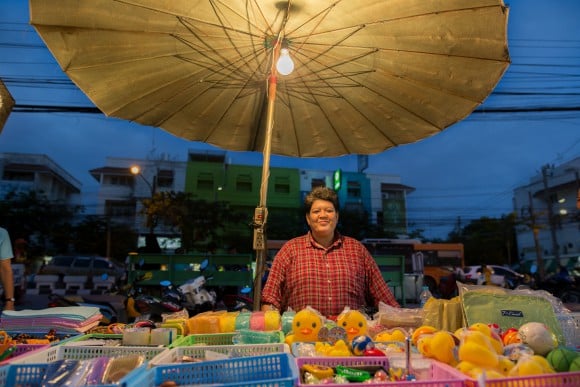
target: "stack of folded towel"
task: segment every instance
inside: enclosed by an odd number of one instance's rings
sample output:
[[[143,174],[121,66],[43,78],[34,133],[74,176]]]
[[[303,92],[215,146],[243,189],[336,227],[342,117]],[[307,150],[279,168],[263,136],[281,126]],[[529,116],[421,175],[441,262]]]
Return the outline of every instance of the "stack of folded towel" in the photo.
[[[28,310],[14,311],[4,310],[0,316],[0,329],[8,331],[16,331],[24,333],[31,332],[48,331],[54,329],[60,333],[67,333],[86,332],[98,325],[103,316],[100,312],[99,308],[90,306],[69,306],[65,307],[57,307],[38,310]]]

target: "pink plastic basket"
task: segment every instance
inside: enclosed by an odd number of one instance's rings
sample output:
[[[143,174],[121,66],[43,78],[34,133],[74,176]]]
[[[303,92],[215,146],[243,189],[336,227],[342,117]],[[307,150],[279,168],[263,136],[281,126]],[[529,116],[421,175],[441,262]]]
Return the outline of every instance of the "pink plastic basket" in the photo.
[[[576,387],[580,386],[580,372],[566,372],[562,373],[548,374],[524,377],[516,377],[488,380],[485,381],[485,387]],[[474,380],[467,386],[471,386],[484,387]]]
[[[36,351],[50,347],[50,344],[17,344],[14,351],[9,357],[0,362],[0,366],[3,365],[8,364],[15,360],[27,355]]]
[[[372,383],[372,387],[396,386],[401,387],[402,383],[414,387],[418,386],[433,387],[465,387],[466,382],[471,382],[468,377],[463,374],[452,367],[436,361],[431,361],[431,379],[429,380],[404,382],[398,381],[379,383]],[[387,357],[301,357],[296,359],[299,372],[304,364],[313,364],[331,367],[335,367],[341,365],[348,367],[363,366],[379,366],[388,370],[389,365],[389,361]],[[344,384],[326,384],[319,384],[319,386],[332,387],[344,387]],[[311,386],[313,385],[304,383],[300,377],[297,384],[300,386]],[[363,385],[367,386],[369,383],[350,383],[347,385]]]

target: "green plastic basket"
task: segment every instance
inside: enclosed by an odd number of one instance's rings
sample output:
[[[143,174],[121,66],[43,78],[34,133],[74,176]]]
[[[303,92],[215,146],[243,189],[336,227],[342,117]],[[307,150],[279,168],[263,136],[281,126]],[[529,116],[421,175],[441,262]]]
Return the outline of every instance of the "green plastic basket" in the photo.
[[[201,345],[205,346],[222,345],[233,345],[234,336],[236,335],[236,332],[232,332],[228,333],[202,334],[195,334],[183,336],[174,341],[170,347],[170,348],[186,346],[190,346]]]

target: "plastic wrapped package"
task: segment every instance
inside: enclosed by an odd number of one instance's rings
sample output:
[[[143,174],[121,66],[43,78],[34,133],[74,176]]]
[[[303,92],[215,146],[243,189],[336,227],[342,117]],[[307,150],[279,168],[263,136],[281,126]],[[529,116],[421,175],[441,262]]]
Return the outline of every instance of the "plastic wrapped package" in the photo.
[[[422,325],[423,317],[423,309],[400,308],[396,308],[381,302],[379,305],[378,311],[373,317],[380,325],[386,328],[404,327],[407,328],[416,328]]]
[[[226,311],[210,311],[201,313],[192,317],[187,320],[187,325],[189,334],[200,334],[217,333],[221,333],[220,328],[220,319],[223,315],[227,313]]]

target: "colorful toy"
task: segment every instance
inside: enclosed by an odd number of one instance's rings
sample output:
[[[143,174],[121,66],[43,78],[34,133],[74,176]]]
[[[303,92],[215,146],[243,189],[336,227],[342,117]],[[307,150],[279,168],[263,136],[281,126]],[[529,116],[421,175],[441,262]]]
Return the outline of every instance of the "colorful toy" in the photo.
[[[555,371],[560,372],[568,372],[573,361],[580,356],[580,353],[570,349],[563,347],[559,347],[549,352],[546,359],[554,369]]]
[[[499,365],[499,356],[486,335],[479,331],[474,330],[464,332],[458,350],[458,355],[459,361],[466,361],[484,369],[496,369]]]
[[[368,324],[367,319],[364,314],[359,311],[355,310],[346,310],[339,315],[337,319],[337,326],[343,328],[346,332],[348,342],[352,342],[353,338],[360,335],[366,335],[368,330]]]
[[[522,325],[518,330],[518,334],[522,342],[534,350],[535,354],[543,356],[547,355],[552,350],[556,348],[558,344],[557,338],[546,325],[538,322],[529,322]]]
[[[315,311],[309,308],[306,308],[296,313],[292,322],[292,332],[286,336],[285,342],[290,345],[294,342],[313,342],[318,341],[318,335],[323,323],[322,317]]]
[[[375,335],[375,339],[374,340],[378,342],[388,342],[392,341],[401,342],[405,342],[406,337],[406,333],[403,330],[396,328],[380,332]]]
[[[494,348],[497,354],[499,355],[503,354],[503,348],[504,346],[500,336],[497,332],[500,332],[491,328],[490,325],[481,323],[475,323],[468,327],[468,330],[474,331],[478,331],[482,333],[487,337],[488,337],[490,342]]]
[[[438,331],[434,333],[422,335],[418,338],[417,345],[417,349],[423,356],[434,359],[453,366],[457,365],[457,360],[455,355],[455,351],[457,344],[457,340],[451,333],[444,331]]]
[[[509,377],[522,377],[534,375],[538,375],[555,373],[555,371],[548,362],[543,356],[535,355],[530,356],[524,356],[520,358],[516,364],[509,373]]]
[[[373,341],[370,336],[363,335],[359,335],[354,338],[351,343],[352,353],[357,356],[362,356],[367,349],[370,349],[374,347],[374,345]]]

